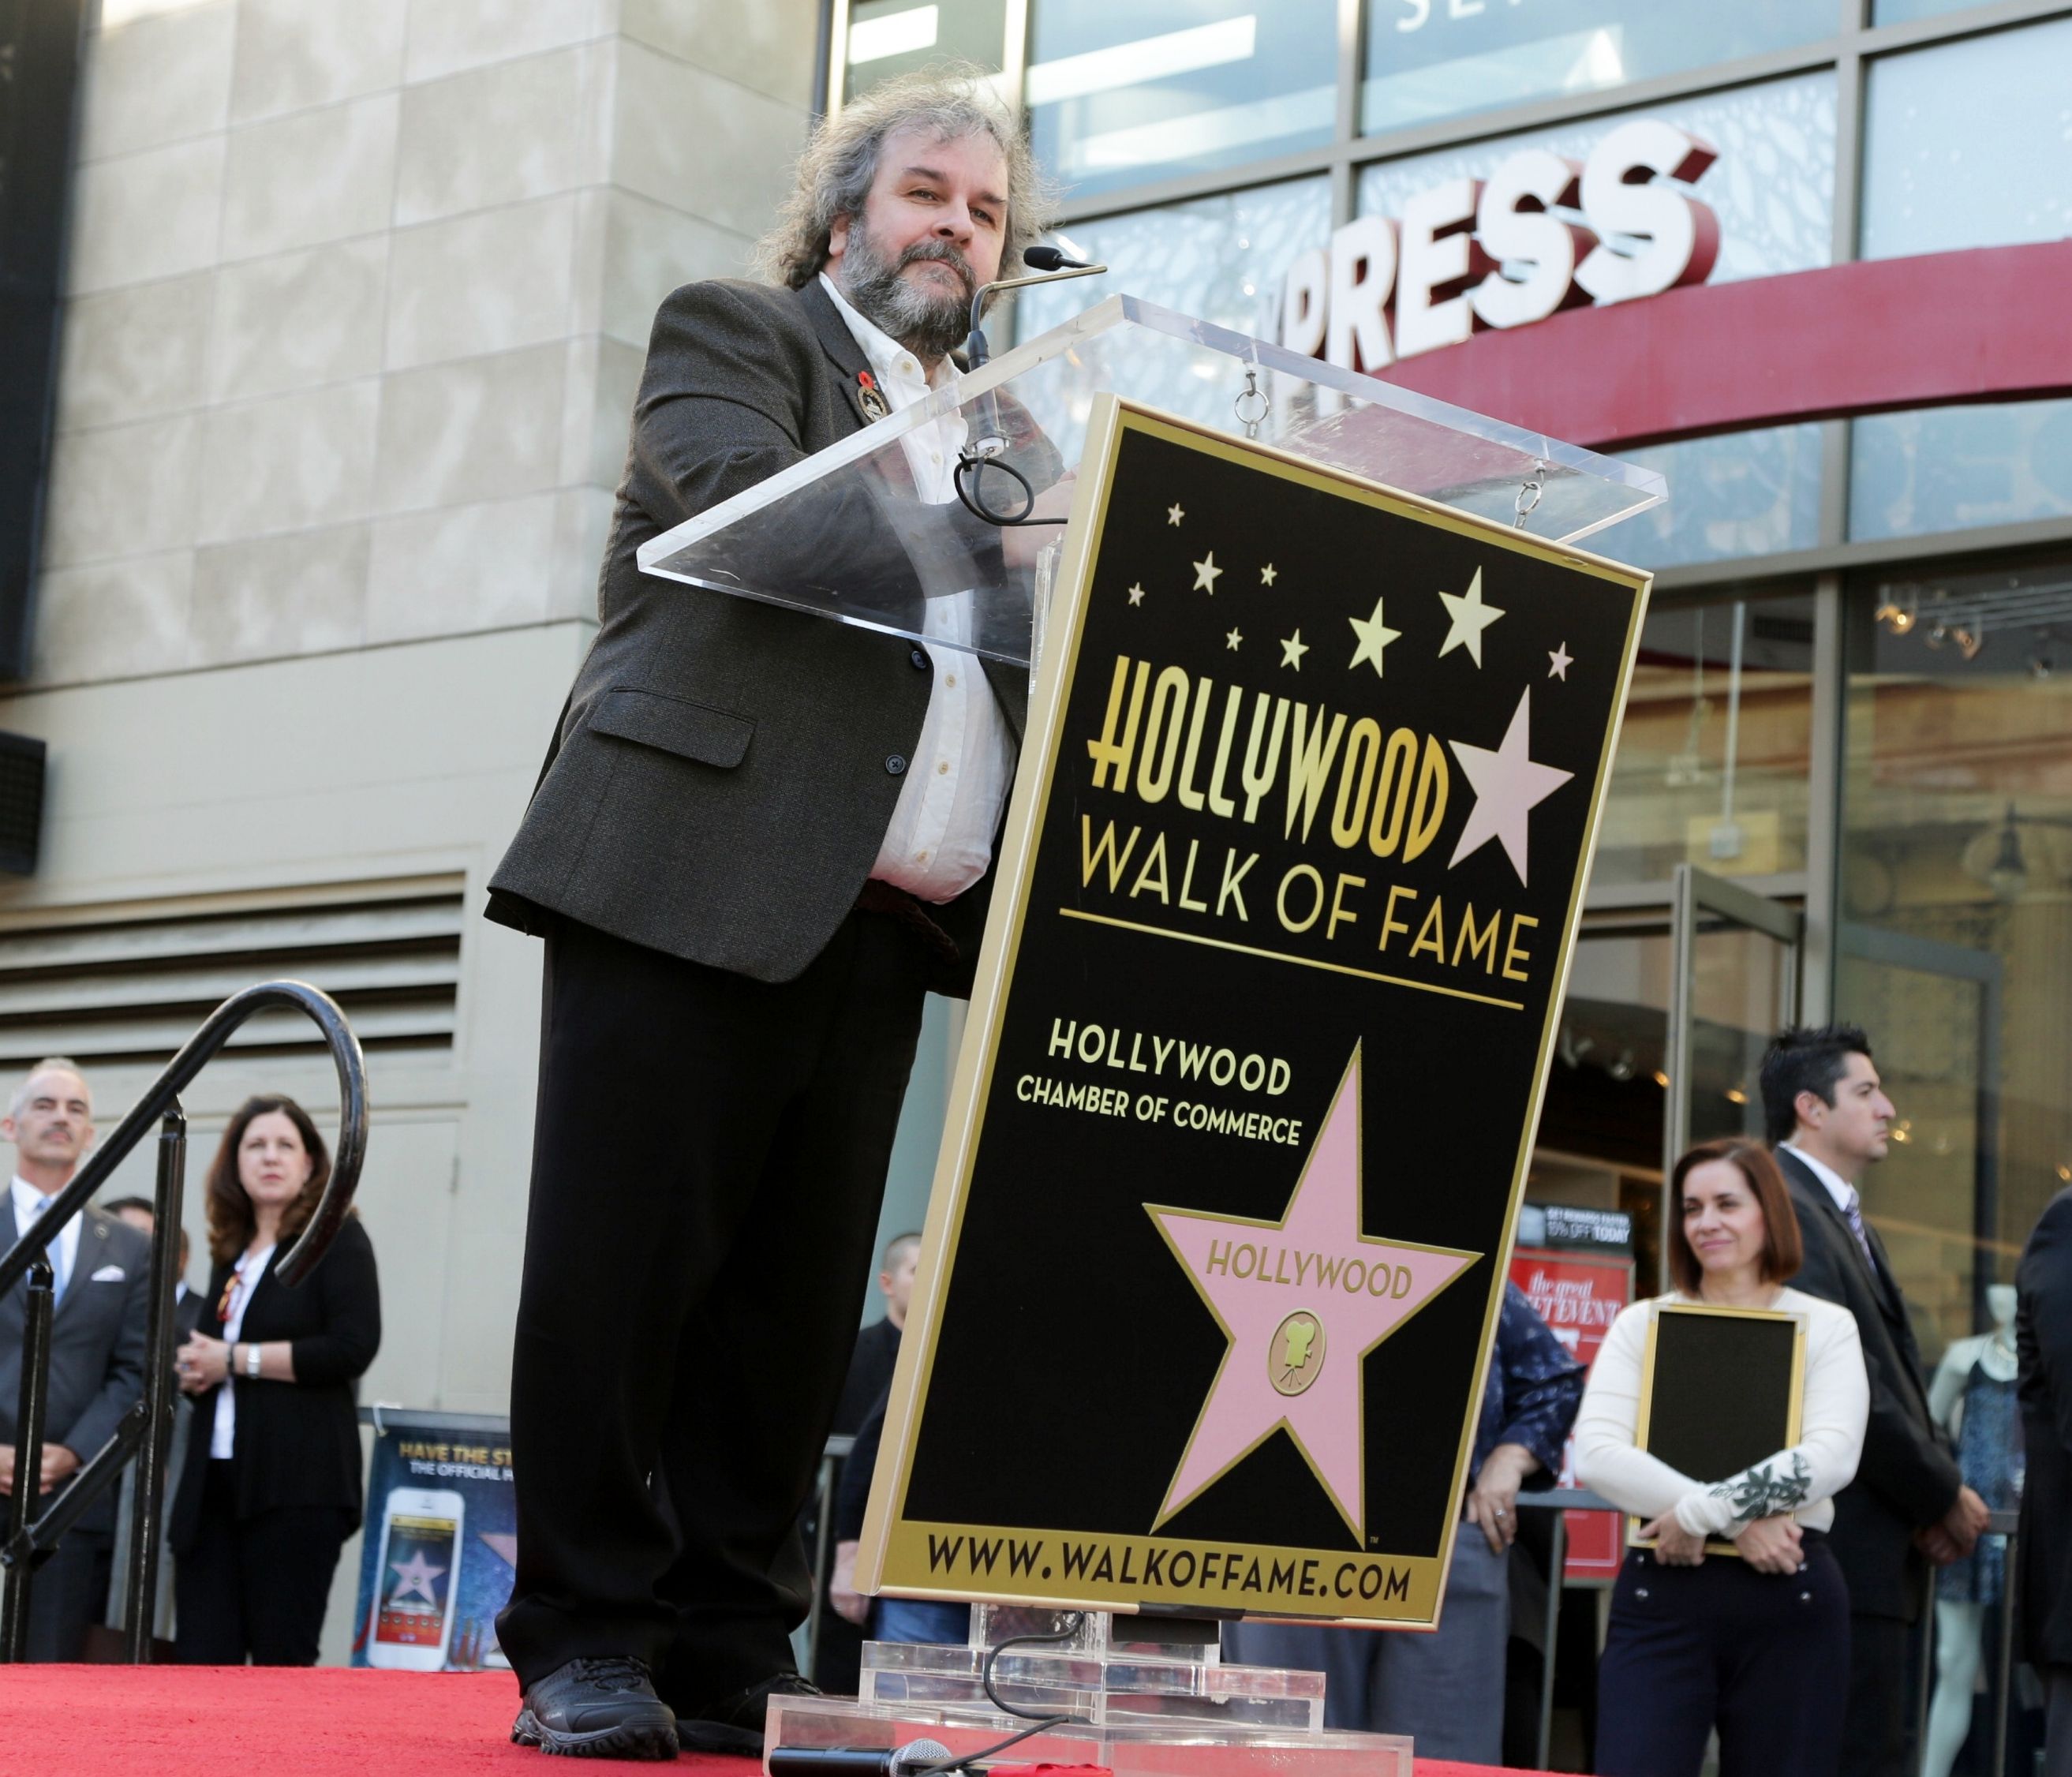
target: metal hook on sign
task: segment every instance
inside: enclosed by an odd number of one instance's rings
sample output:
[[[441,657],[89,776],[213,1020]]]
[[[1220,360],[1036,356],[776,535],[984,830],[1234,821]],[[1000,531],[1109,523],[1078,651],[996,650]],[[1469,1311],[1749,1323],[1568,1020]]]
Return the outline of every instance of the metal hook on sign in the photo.
[[[1260,426],[1271,412],[1271,399],[1258,387],[1256,367],[1248,367],[1245,372],[1245,387],[1234,400],[1234,411],[1248,439],[1256,438]]]
[[[1529,516],[1536,508],[1544,494],[1544,478],[1550,466],[1544,459],[1536,459],[1532,471],[1519,488],[1515,503],[1515,528],[1523,529]]]

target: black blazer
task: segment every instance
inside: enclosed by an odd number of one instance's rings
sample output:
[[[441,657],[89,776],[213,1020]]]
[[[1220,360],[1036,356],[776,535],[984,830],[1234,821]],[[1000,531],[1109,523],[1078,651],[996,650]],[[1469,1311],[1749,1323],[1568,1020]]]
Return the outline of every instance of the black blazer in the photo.
[[[344,1519],[356,1520],[362,1508],[361,1454],[353,1384],[372,1363],[381,1341],[379,1290],[373,1248],[357,1216],[347,1217],[321,1264],[298,1290],[281,1285],[271,1261],[253,1292],[240,1328],[240,1343],[292,1342],[296,1382],[236,1378],[234,1468],[238,1516],[244,1519],[278,1507],[335,1507]],[[199,1522],[200,1498],[218,1390],[195,1397],[193,1438],[170,1525],[175,1550],[191,1547]],[[213,1339],[224,1336],[216,1310],[232,1265],[213,1265],[198,1331]]]
[[[1853,1612],[1912,1622],[1918,1615],[1927,1564],[1912,1541],[1915,1531],[1939,1520],[1955,1503],[1963,1477],[1929,1413],[1922,1362],[1901,1294],[1876,1231],[1866,1228],[1877,1262],[1867,1263],[1847,1220],[1820,1180],[1794,1155],[1780,1148],[1774,1154],[1787,1183],[1800,1227],[1805,1258],[1792,1286],[1848,1308],[1857,1322],[1870,1385],[1869,1414],[1856,1480],[1837,1496],[1830,1545],[1848,1583]]]
[[[2054,1197],[2029,1237],[2017,1269],[2016,1343],[2020,1361],[2018,1392],[2027,1466],[2021,1508],[2017,1590],[2024,1656],[2038,1667],[2072,1665],[2072,1189]]]
[[[937,661],[929,650],[896,637],[640,573],[635,553],[643,543],[861,429],[867,357],[816,278],[798,291],[723,279],[685,286],[666,298],[655,319],[598,590],[600,627],[576,680],[530,807],[491,882],[489,918],[536,932],[557,913],[645,947],[767,981],[791,980],[816,956],[854,906],[881,846],[922,729]],[[917,626],[923,597],[1003,578],[998,531],[952,505],[916,536],[911,500],[855,472],[823,483],[756,533],[756,575],[818,608],[838,608],[844,588],[869,588],[874,607],[911,606]],[[1001,402],[1014,462],[1038,488],[1059,478],[1060,459],[1015,402]],[[975,959],[990,877],[943,908],[938,923]],[[1018,738],[1026,707],[1027,673],[983,663],[1009,729]],[[942,671],[970,656],[944,652]]]
[[[45,1441],[71,1449],[84,1465],[97,1453],[142,1392],[146,1348],[150,1242],[140,1232],[118,1219],[91,1206],[83,1211],[75,1268],[52,1317]],[[0,1442],[15,1443],[27,1294],[26,1278],[0,1304]],[[80,1526],[92,1532],[113,1530],[115,1490],[111,1487],[88,1508]],[[0,1190],[0,1253],[12,1249],[16,1238],[13,1207],[4,1190]]]

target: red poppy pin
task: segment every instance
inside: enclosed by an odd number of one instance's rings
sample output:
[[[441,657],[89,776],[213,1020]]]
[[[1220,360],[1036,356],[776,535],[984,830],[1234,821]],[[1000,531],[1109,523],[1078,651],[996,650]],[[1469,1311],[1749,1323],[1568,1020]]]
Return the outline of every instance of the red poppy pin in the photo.
[[[857,379],[860,388],[859,403],[868,420],[873,422],[888,417],[891,411],[890,405],[870,370],[858,372]]]

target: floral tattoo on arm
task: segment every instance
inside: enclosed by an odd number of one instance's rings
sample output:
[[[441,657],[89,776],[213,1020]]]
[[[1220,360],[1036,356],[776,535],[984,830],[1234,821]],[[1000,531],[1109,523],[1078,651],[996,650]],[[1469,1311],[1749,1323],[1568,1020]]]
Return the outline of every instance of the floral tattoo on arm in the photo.
[[[1774,1459],[1760,1463],[1709,1490],[1713,1496],[1725,1499],[1733,1508],[1735,1521],[1744,1524],[1795,1509],[1805,1503],[1810,1491],[1811,1468],[1803,1452],[1790,1453],[1789,1470],[1780,1474],[1774,1466]]]

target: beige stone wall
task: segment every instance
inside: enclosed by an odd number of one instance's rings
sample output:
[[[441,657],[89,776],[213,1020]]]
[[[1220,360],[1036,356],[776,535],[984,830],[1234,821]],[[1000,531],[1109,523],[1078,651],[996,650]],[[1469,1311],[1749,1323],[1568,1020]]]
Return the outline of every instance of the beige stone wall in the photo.
[[[648,323],[659,298],[687,278],[738,272],[779,193],[807,122],[816,6],[799,0],[110,0],[89,56],[33,680],[65,685],[586,616]]]

